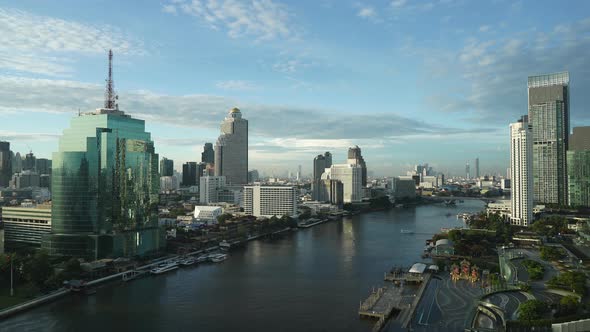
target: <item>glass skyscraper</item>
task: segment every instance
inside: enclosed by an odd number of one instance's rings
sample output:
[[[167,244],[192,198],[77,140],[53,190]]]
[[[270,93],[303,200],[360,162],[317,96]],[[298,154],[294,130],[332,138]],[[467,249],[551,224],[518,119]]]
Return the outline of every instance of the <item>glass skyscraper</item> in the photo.
[[[131,117],[118,109],[111,87],[104,108],[82,114],[72,119],[70,128],[65,129],[59,141],[59,150],[53,153],[52,186],[52,223],[51,234],[45,235],[41,246],[48,250],[51,255],[81,257],[88,259],[98,259],[106,257],[141,256],[158,250],[165,245],[164,234],[158,226],[157,208],[159,187],[158,160],[150,134],[145,131],[145,122]]]
[[[590,126],[578,127],[573,128],[573,133],[570,138],[570,145],[567,154],[568,180],[568,189],[569,205],[577,207],[581,206],[590,207]]]
[[[529,121],[532,125],[533,135],[533,181],[534,201],[540,203],[550,203],[562,205],[567,204],[567,195],[566,152],[568,148],[569,124],[569,72],[563,72],[552,74],[528,77],[528,109]]]

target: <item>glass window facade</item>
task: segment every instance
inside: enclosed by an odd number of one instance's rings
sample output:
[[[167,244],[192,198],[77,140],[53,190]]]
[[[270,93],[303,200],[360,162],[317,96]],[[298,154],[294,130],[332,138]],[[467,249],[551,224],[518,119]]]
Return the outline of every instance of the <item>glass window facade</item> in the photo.
[[[157,213],[158,193],[159,189],[158,160],[150,134],[145,131],[145,124],[143,120],[134,119],[118,111],[110,112],[98,111],[72,118],[71,127],[66,129],[59,142],[59,151],[53,154],[52,198],[52,232],[44,237],[42,246],[53,255],[81,257],[92,259],[111,257],[144,255],[157,250],[165,245],[164,233],[158,228]]]

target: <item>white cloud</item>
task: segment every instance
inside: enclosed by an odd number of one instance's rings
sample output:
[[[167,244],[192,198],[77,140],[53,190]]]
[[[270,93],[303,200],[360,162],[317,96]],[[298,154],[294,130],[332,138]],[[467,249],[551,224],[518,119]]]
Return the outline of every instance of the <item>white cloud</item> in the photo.
[[[479,31],[482,32],[486,32],[490,31],[490,28],[492,28],[488,25],[483,25],[479,27]]]
[[[55,76],[71,73],[67,58],[64,54],[70,53],[89,54],[102,53],[111,48],[119,54],[144,54],[142,42],[133,40],[118,29],[107,25],[90,25],[44,16],[39,16],[23,11],[0,8],[0,62],[0,68],[20,72],[24,72]]]
[[[259,88],[259,86],[254,83],[250,81],[238,80],[228,80],[226,81],[220,81],[216,83],[216,87],[221,89],[230,90],[242,90],[246,91],[251,90],[255,90]]]
[[[407,0],[395,0],[391,2],[391,5],[394,7],[402,7],[406,4]]]
[[[367,7],[360,8],[357,14],[360,17],[369,19],[372,18],[376,17],[377,14],[374,8],[369,6]]]
[[[174,1],[164,5],[165,12],[180,12],[195,17],[202,23],[214,29],[223,29],[232,38],[249,37],[253,37],[259,40],[270,40],[278,38],[286,38],[293,37],[295,32],[290,22],[291,16],[286,6],[269,0],[245,0],[241,1],[233,0],[193,0],[191,1]]]

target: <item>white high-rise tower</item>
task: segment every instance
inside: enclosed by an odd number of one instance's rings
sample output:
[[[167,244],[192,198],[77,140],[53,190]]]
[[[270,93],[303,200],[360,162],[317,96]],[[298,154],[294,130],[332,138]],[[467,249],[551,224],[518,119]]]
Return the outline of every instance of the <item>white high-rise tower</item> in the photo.
[[[528,117],[524,116],[518,122],[510,124],[510,158],[511,196],[511,223],[514,225],[525,226],[529,226],[533,219],[533,176],[532,172],[533,152],[533,138],[532,127],[528,122]]]

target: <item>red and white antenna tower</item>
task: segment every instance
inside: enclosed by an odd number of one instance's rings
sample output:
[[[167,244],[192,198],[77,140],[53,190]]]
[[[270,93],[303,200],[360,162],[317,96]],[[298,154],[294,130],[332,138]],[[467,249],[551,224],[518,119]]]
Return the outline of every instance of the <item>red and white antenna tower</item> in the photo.
[[[119,98],[115,93],[114,88],[114,84],[112,74],[112,65],[113,55],[112,50],[109,50],[109,56],[108,79],[106,80],[106,84],[105,99],[104,108],[109,109],[118,109],[118,105],[115,101]]]

